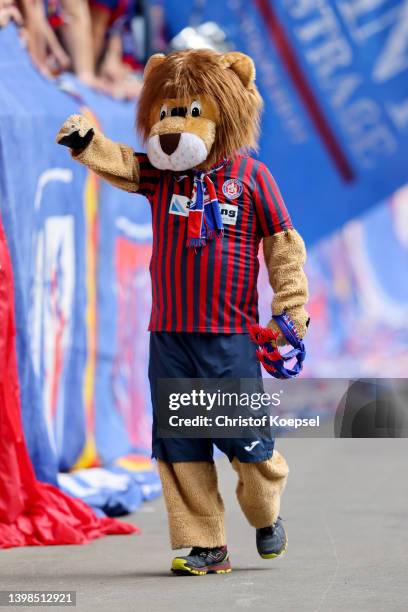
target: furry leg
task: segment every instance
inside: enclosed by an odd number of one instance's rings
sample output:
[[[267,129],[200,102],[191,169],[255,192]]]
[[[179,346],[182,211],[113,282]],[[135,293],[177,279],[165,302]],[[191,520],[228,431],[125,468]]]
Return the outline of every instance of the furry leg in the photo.
[[[265,461],[250,463],[243,463],[234,458],[232,464],[238,475],[238,482],[236,492],[240,506],[249,523],[256,528],[266,527],[274,523],[279,515],[281,496],[285,487],[289,470],[286,460],[280,453],[274,450],[272,458]]]
[[[216,469],[213,463],[204,461],[167,463],[159,459],[158,466],[167,510],[171,544],[172,549],[186,548],[195,546],[212,548],[222,546],[226,544],[224,525],[224,508],[223,501],[219,492]]]

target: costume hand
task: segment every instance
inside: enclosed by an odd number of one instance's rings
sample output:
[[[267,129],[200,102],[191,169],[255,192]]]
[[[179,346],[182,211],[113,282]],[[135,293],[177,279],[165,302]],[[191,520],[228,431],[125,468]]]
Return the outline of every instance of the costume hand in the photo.
[[[282,359],[277,349],[277,340],[281,333],[279,328],[276,324],[277,330],[272,329],[270,325],[266,328],[256,325],[252,325],[249,330],[251,339],[258,347],[256,354],[258,359],[268,373],[272,375],[276,374],[276,369],[272,362],[278,362]]]
[[[300,339],[304,338],[307,332],[308,327],[310,322],[310,318],[306,310],[302,307],[298,307],[287,311],[287,313],[295,325],[296,330]],[[279,333],[276,342],[278,346],[283,346],[288,344],[279,327],[275,320],[272,318],[268,324],[267,328],[272,330]]]
[[[80,150],[86,148],[94,136],[94,128],[90,121],[81,115],[71,115],[64,123],[56,137],[56,141],[57,143],[68,147],[75,150]]]
[[[249,330],[250,336],[253,342],[259,346],[256,353],[259,360],[269,374],[276,378],[292,378],[297,376],[302,370],[306,352],[305,347],[296,330],[294,323],[287,313],[275,317],[272,321],[274,328],[276,325],[276,332],[270,323],[267,328],[256,325],[252,325]],[[284,341],[279,343],[291,345],[292,349],[283,353],[278,349],[278,339],[283,337]],[[291,362],[294,364],[290,367],[286,366]]]

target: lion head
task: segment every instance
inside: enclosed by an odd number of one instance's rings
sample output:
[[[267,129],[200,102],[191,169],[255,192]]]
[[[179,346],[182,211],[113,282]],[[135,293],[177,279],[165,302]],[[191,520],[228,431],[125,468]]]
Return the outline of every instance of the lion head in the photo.
[[[147,147],[147,154],[152,165],[162,170],[182,171],[192,168],[207,169],[222,159],[233,157],[238,153],[256,149],[262,100],[255,85],[255,67],[250,57],[238,52],[221,54],[211,50],[204,49],[175,52],[167,56],[156,54],[150,58],[145,68],[144,83],[138,107],[137,126]]]

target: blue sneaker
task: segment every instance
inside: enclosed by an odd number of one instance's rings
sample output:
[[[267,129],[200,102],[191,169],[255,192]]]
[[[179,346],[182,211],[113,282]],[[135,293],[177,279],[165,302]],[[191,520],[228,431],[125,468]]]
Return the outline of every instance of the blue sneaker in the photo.
[[[265,559],[269,559],[277,557],[284,553],[287,548],[287,538],[285,530],[283,526],[282,520],[279,516],[274,524],[270,526],[256,530],[256,539],[257,549],[260,556]]]
[[[171,569],[173,573],[180,575],[205,575],[209,573],[223,574],[231,572],[231,567],[227,546],[215,548],[205,548],[193,547],[189,555],[181,557],[177,557],[173,560]]]

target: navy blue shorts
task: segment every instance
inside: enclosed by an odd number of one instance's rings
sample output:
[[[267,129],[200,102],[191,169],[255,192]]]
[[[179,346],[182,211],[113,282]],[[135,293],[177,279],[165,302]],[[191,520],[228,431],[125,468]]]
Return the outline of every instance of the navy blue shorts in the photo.
[[[152,457],[161,459],[169,463],[187,461],[213,461],[213,445],[227,455],[230,461],[235,457],[242,462],[258,462],[268,459],[272,456],[274,444],[272,433],[259,437],[254,446],[254,439],[218,438],[211,439],[205,438],[161,438],[157,436],[157,425],[155,414],[158,405],[157,378],[226,378],[235,379],[246,378],[261,379],[261,368],[256,356],[256,347],[247,334],[226,334],[179,332],[151,332],[150,337],[149,375],[153,410]]]

